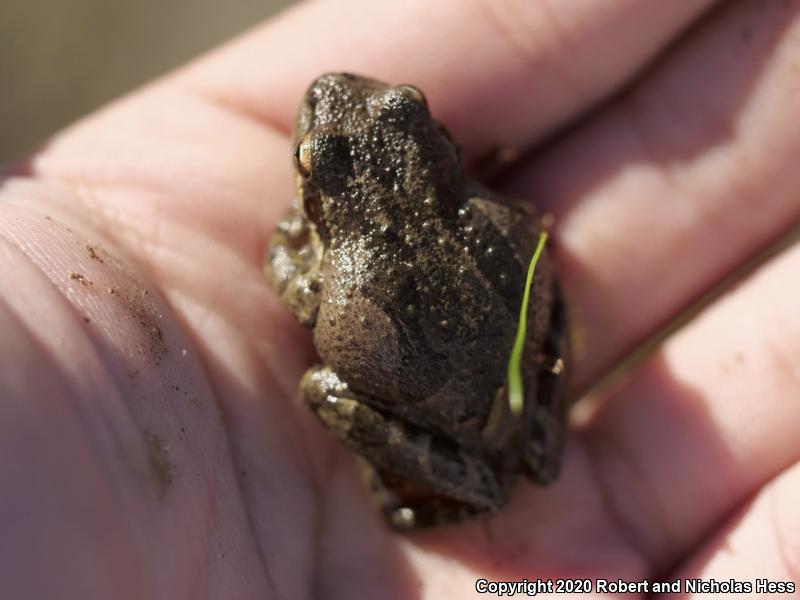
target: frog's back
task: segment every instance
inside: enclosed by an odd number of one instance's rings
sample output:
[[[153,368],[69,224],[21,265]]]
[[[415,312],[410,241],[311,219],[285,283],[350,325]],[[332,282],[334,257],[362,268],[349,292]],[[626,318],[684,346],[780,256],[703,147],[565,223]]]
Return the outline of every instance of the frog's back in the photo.
[[[508,356],[515,334],[525,272],[535,236],[533,218],[520,210],[489,199],[486,191],[476,187],[455,217],[428,224],[428,232],[411,232],[405,236],[355,236],[326,252],[325,289],[315,333],[315,342],[322,358],[371,401],[420,424],[459,429],[466,435],[477,434],[484,424],[498,391],[504,386]],[[532,315],[537,323],[548,315]]]

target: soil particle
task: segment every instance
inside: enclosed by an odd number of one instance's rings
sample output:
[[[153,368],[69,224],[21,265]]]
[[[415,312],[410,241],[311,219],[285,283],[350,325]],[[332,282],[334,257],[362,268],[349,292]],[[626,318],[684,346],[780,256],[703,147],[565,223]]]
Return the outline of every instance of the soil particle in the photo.
[[[115,287],[108,287],[106,292],[118,301],[130,315],[142,328],[146,335],[146,341],[139,344],[138,352],[154,365],[158,367],[167,355],[168,349],[163,332],[159,324],[163,317],[151,303],[146,301],[147,294],[145,289],[121,290]]]
[[[89,257],[93,260],[99,261],[100,263],[104,263],[104,261],[98,252],[96,247],[91,244],[88,244],[85,246],[89,254]]]
[[[86,287],[91,287],[94,283],[85,276],[79,273],[75,272],[69,272],[69,279],[77,281],[82,285]]]

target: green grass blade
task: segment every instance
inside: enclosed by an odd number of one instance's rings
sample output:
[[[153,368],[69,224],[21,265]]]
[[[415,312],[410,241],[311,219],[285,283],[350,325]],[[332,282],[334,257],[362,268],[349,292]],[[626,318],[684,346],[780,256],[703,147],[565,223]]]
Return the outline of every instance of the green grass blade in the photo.
[[[519,323],[515,341],[510,356],[507,373],[510,408],[513,414],[521,414],[523,407],[524,393],[520,366],[523,352],[527,326],[527,318],[528,306],[534,271],[542,253],[548,236],[547,231],[542,231],[539,236],[538,244],[534,252],[529,265],[520,311]]]

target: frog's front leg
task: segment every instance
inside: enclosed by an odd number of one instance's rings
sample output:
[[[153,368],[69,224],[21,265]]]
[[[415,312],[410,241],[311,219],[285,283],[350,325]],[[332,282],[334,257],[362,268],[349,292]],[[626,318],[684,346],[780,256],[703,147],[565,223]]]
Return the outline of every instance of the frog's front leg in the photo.
[[[511,481],[503,481],[479,451],[468,451],[455,442],[375,408],[354,392],[328,367],[314,367],[305,374],[301,383],[301,391],[306,402],[330,431],[365,459],[368,466],[367,476],[373,493],[390,524],[400,528],[422,527],[448,521],[456,521],[470,515],[497,510],[507,504]]]
[[[320,302],[322,250],[322,244],[314,226],[307,218],[296,200],[280,222],[270,241],[266,254],[265,271],[268,281],[277,292],[282,305],[288,309],[303,325],[314,326]]]

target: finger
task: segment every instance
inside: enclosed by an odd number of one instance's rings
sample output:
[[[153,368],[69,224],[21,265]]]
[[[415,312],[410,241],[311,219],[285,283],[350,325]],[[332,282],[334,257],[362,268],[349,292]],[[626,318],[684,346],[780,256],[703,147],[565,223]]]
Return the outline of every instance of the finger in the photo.
[[[158,597],[157,589],[191,588],[200,572],[207,589],[263,584],[262,564],[238,497],[222,422],[207,381],[188,340],[177,331],[167,306],[138,283],[138,279],[96,240],[91,242],[53,217],[14,204],[5,190],[0,205],[0,374],[0,479],[5,485],[0,502],[0,576],[6,594],[16,597]],[[219,549],[225,548],[232,562],[208,560]]]
[[[33,176],[58,182],[53,194],[29,194],[24,189],[36,186],[12,181],[3,190],[8,193],[22,186],[18,203],[63,216],[67,215],[108,238],[118,251],[140,265],[151,283],[160,288],[188,326],[209,364],[225,365],[232,380],[247,381],[247,387],[280,390],[294,389],[307,360],[307,342],[267,288],[261,268],[265,238],[291,197],[289,154],[284,138],[273,131],[200,98],[155,85],[94,116],[60,136],[32,161]],[[265,364],[278,366],[265,370]]]
[[[551,486],[544,488],[521,482],[515,489],[510,504],[496,515],[479,517],[456,527],[415,534],[403,548],[412,564],[423,576],[425,597],[447,597],[455,591],[462,595],[475,588],[477,580],[500,581],[554,581],[566,579],[595,581],[601,578],[635,581],[650,577],[653,571],[620,529],[616,520],[608,516],[603,492],[597,488],[591,463],[580,444],[567,444],[562,477]],[[582,589],[538,588],[537,598],[562,597],[566,591],[581,592],[586,597],[611,597],[601,592],[594,596],[586,593],[593,590],[581,582]]]
[[[401,3],[376,3],[365,0],[305,4],[191,67],[180,79],[225,104],[286,131],[290,128],[297,101],[311,80],[322,72],[350,70],[395,83],[407,82],[419,85],[430,99],[433,112],[452,128],[456,138],[475,154],[496,146],[521,147],[608,93],[636,71],[713,2],[709,0],[681,0],[673,2],[648,2],[641,0],[605,0],[601,2],[526,2],[522,0],[461,2],[418,0]]]
[[[800,438],[796,435],[800,416],[800,384],[796,358],[800,349],[800,314],[796,309],[800,296],[800,244],[794,245],[704,312],[664,344],[663,348],[593,414],[581,433],[609,497],[613,512],[658,573],[686,554],[708,535],[720,520],[763,485],[800,458]]]
[[[742,590],[763,597],[772,594],[783,596],[795,596],[800,585],[800,512],[796,509],[800,503],[800,466],[796,465],[760,491],[752,502],[748,503],[724,524],[720,531],[691,558],[670,581],[678,577],[682,580],[701,579],[710,584],[711,580],[728,583],[732,580],[740,584],[749,584],[750,588]]]
[[[226,209],[220,222],[230,223],[230,189],[244,187],[247,192],[269,181],[289,181],[287,151],[279,137],[256,129],[249,116],[287,133],[302,91],[315,76],[326,70],[353,69],[394,81],[413,80],[429,94],[436,114],[453,127],[460,142],[478,155],[495,146],[526,145],[531,138],[554,126],[614,88],[635,71],[714,0],[647,3],[640,0],[619,0],[591,3],[472,3],[466,4],[412,2],[375,5],[365,0],[352,0],[348,3],[308,3],[190,66],[169,81],[134,96],[62,135],[37,159],[35,173],[65,178],[80,178],[119,184],[119,172],[139,184],[163,186],[165,178],[185,183],[192,199],[212,185]],[[265,212],[262,205],[240,204],[253,218],[237,221],[252,223],[254,231],[273,221],[286,200],[267,203]],[[344,15],[351,21],[347,35],[329,25]],[[217,106],[203,106],[194,93],[213,100]],[[159,166],[169,161],[171,172],[159,172]],[[239,240],[254,240],[254,236],[238,235]],[[288,184],[277,192],[289,192]]]
[[[8,595],[20,597],[51,597],[65,594],[65,590],[86,590],[89,584],[101,595],[115,595],[114,585],[122,585],[123,598],[133,598],[149,592],[149,581],[135,577],[130,565],[135,564],[116,510],[115,497],[100,475],[104,460],[91,453],[91,445],[82,435],[82,417],[74,408],[77,384],[53,363],[53,353],[27,322],[33,317],[46,325],[75,320],[61,310],[41,311],[39,301],[42,290],[49,291],[49,285],[29,286],[30,275],[19,267],[19,252],[0,238],[0,263],[4,292],[0,301],[0,325],[4,340],[0,348],[0,383],[4,392],[0,408],[0,477],[4,484],[4,492],[0,501],[0,527],[3,533],[0,549],[0,578]],[[11,281],[15,292],[39,291],[37,296],[25,295],[25,306],[6,292]],[[60,352],[76,349],[74,339],[49,330],[51,339],[58,336],[65,343]],[[97,549],[91,570],[82,557]],[[113,386],[106,386],[112,406],[115,400]],[[108,579],[96,579],[96,568],[108,574]],[[93,377],[96,365],[83,364]],[[103,548],[95,547],[94,540],[103,540]],[[114,448],[106,447],[111,456]]]
[[[177,264],[167,272],[159,272],[173,261],[163,259],[210,254],[218,258],[233,253],[255,263],[260,262],[264,235],[288,203],[292,192],[288,146],[284,136],[194,95],[162,85],[148,87],[91,116],[56,137],[31,160],[31,174],[39,178],[54,179],[73,187],[80,202],[71,204],[69,210],[85,213],[85,218],[111,236],[148,266],[161,280],[173,282],[183,279],[191,265]]]
[[[299,99],[312,78],[327,70],[356,70],[389,80],[414,80],[436,99],[436,112],[457,127],[460,141],[477,152],[499,145],[518,145],[554,126],[616,88],[707,8],[715,0],[680,0],[668,3],[654,3],[641,0],[605,0],[601,2],[548,2],[528,3],[523,1],[454,3],[422,1],[377,5],[366,0],[349,0],[345,3],[306,3],[192,64],[155,88],[187,86],[242,115],[255,116],[287,133]],[[163,113],[180,117],[175,101],[181,98],[158,96],[171,110],[152,112],[153,107],[141,104],[142,94],[129,99],[140,109],[136,115],[123,115],[124,129],[115,138],[137,134],[134,139],[147,139],[157,124],[163,133],[175,133]],[[122,102],[104,115],[104,122],[132,103]],[[88,119],[79,130],[96,130],[98,119]],[[331,23],[347,20],[347,36]],[[181,133],[183,120],[179,119],[174,126]]]
[[[796,64],[800,48],[800,6],[796,3],[767,3],[744,1],[724,6],[667,56],[656,70],[581,128],[533,160],[508,187],[515,194],[540,198],[557,214],[559,248],[576,320],[584,339],[575,374],[576,388],[584,388],[610,365],[735,268],[777,238],[800,219],[800,175],[795,158],[800,152],[800,121],[787,117],[795,112],[800,86]]]
[[[263,124],[276,121],[286,129],[299,96],[312,77],[327,68],[351,68],[399,78],[413,74],[396,50],[402,40],[420,47],[412,72],[420,71],[422,87],[435,86],[455,117],[465,121],[464,134],[476,138],[466,125],[487,119],[492,131],[486,143],[493,145],[521,131],[516,123],[497,128],[497,119],[521,102],[526,114],[544,115],[543,120],[527,126],[527,132],[549,127],[565,116],[566,92],[547,100],[565,70],[552,62],[564,51],[594,66],[583,75],[592,81],[570,104],[575,107],[608,91],[711,2],[656,3],[646,7],[641,1],[621,0],[598,3],[552,4],[562,28],[549,27],[543,4],[509,3],[504,14],[515,39],[532,39],[524,61],[506,35],[481,10],[496,11],[495,4],[437,5],[424,11],[419,5],[385,4],[378,14],[371,3],[306,5],[191,67],[181,75],[149,87],[81,123],[56,138],[32,163],[32,174],[78,185],[82,202],[70,208],[102,228],[167,287],[189,289],[192,303],[201,305],[214,297],[213,311],[221,304],[238,306],[233,324],[240,330],[258,330],[252,319],[255,306],[271,302],[258,283],[265,232],[269,231],[291,196],[289,153],[284,137]],[[346,37],[329,27],[333,13],[358,20]],[[425,25],[398,27],[398,20],[420,14],[426,15]],[[613,52],[597,52],[591,42],[614,37]],[[438,46],[442,31],[453,35],[452,44]],[[375,64],[354,62],[356,49]],[[544,112],[527,110],[532,102],[549,106]],[[453,68],[467,57],[473,64],[467,69]],[[302,48],[287,59],[287,48]],[[484,48],[476,50],[475,39],[482,39]],[[629,21],[640,23],[634,28],[621,26]],[[610,29],[623,32],[609,37]],[[186,306],[185,296],[175,302]],[[481,113],[481,119],[464,118]]]

